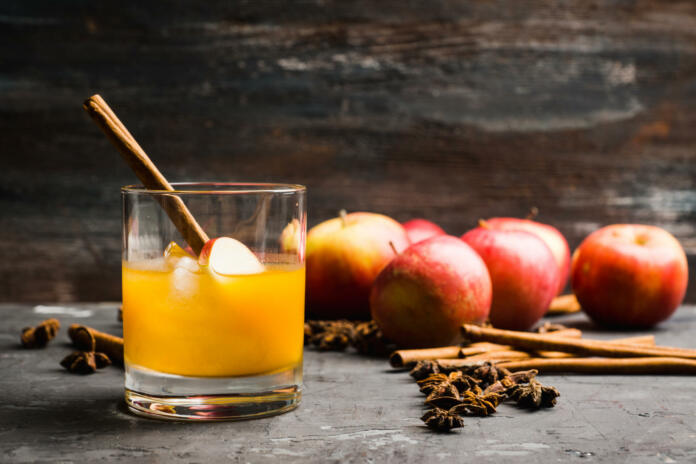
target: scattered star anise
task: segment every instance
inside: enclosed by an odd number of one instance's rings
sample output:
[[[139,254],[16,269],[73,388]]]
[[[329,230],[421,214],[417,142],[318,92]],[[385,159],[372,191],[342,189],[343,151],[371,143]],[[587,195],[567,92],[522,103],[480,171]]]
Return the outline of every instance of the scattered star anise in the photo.
[[[463,393],[460,403],[450,408],[450,413],[454,413],[460,415],[486,416],[494,413],[502,398],[498,393],[490,393],[484,394],[477,386],[477,391],[470,390]]]
[[[360,322],[355,324],[352,343],[356,350],[361,354],[377,356],[384,356],[392,352],[397,347],[385,337],[375,321],[371,320],[366,322]]]
[[[449,381],[458,389],[460,393],[470,390],[474,388],[478,388],[480,381],[477,379],[460,371],[454,371],[449,374]]]
[[[428,395],[435,391],[439,391],[443,393],[451,387],[458,392],[458,388],[452,384],[450,380],[456,377],[456,373],[449,374],[437,373],[438,374],[433,374],[424,379],[417,381],[421,392]]]
[[[331,321],[311,320],[304,323],[304,344],[307,345],[311,344],[312,338],[316,335],[325,332],[328,325]]]
[[[60,363],[65,368],[70,372],[84,375],[93,373],[97,370],[111,365],[111,361],[105,353],[90,351],[75,351],[64,358]]]
[[[536,369],[525,371],[520,371],[512,373],[508,376],[502,378],[493,384],[489,385],[485,390],[484,393],[496,393],[505,394],[509,389],[518,384],[527,383],[539,373]]]
[[[452,385],[449,381],[443,381],[445,382],[435,383],[424,388],[421,388],[421,391],[426,394],[426,401],[428,401],[438,397],[445,396],[459,397],[459,391],[456,386]]]
[[[41,322],[41,323],[34,327],[26,327],[22,330],[21,341],[23,348],[44,348],[50,340],[54,338],[60,327],[60,323],[56,318],[51,318]]]
[[[308,341],[322,351],[344,351],[351,343],[353,338],[354,328],[354,324],[346,320],[340,320],[336,321],[310,321],[305,324],[305,341]]]
[[[507,369],[497,366],[490,362],[486,362],[471,369],[470,374],[473,377],[480,380],[483,388],[495,383],[499,380],[510,375],[510,373]]]
[[[96,340],[93,333],[86,326],[79,326],[75,330],[86,335],[86,341],[87,351],[76,351],[70,354],[59,363],[70,372],[84,375],[93,373],[97,370],[111,365],[111,359],[105,354],[100,352],[96,352]]]
[[[548,407],[553,407],[556,403],[556,399],[560,394],[556,388],[543,385],[533,377],[527,384],[516,385],[508,390],[508,395],[512,400],[516,401],[519,406],[526,408],[536,409]]]
[[[431,395],[426,399],[425,404],[431,407],[443,409],[448,410],[462,402],[462,399],[459,393],[454,394],[448,393],[450,394],[435,395]]]
[[[435,408],[426,412],[421,418],[429,428],[433,429],[440,432],[445,432],[455,428],[459,428],[464,426],[464,422],[461,416],[440,408]]]
[[[417,382],[419,385],[421,392],[430,395],[435,392],[437,394],[438,391],[444,394],[444,392],[451,391],[451,387],[454,387],[459,393],[469,390],[479,384],[478,380],[460,371],[453,371],[448,374],[440,373],[432,375]]]
[[[427,360],[422,361],[418,361],[408,374],[417,381],[422,380],[434,374],[437,374],[441,372],[441,368],[439,364],[435,361]]]

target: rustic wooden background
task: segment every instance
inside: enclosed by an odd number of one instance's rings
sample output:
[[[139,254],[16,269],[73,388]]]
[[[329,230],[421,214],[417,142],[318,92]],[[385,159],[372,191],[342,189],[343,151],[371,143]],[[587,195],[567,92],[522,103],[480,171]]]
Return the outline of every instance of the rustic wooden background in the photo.
[[[435,0],[421,2],[348,0],[159,2],[16,0],[0,4],[0,301],[118,300],[120,296],[120,186],[135,181],[117,154],[80,108],[83,98],[99,91],[108,101],[171,180],[287,181],[308,184],[310,224],[330,217],[339,209],[380,211],[401,220],[417,216],[434,219],[455,235],[465,232],[481,216],[524,215],[532,205],[540,208],[540,220],[559,226],[574,247],[588,233],[605,224],[623,222],[652,223],[666,228],[680,239],[689,256],[692,276],[688,300],[696,299],[696,2],[644,0],[547,1]]]

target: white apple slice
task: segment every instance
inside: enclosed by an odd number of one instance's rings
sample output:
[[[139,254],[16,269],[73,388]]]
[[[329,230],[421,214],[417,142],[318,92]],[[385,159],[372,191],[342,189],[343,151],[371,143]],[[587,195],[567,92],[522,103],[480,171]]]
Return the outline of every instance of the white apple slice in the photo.
[[[220,237],[218,238],[209,240],[204,246],[199,257],[199,264],[203,266],[209,266],[214,272],[224,275],[235,275],[254,274],[263,272],[265,269],[263,265],[249,248],[239,241],[229,237]]]

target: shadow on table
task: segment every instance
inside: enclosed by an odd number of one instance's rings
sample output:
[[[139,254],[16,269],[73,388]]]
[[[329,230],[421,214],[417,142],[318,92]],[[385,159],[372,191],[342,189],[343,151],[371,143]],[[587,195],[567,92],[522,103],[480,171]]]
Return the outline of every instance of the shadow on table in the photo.
[[[75,396],[80,392],[73,389],[68,393],[63,394],[47,386],[47,391],[41,396],[11,393],[4,395],[4,402],[0,407],[0,432],[15,429],[25,434],[85,434],[94,435],[109,434],[126,429],[140,430],[157,429],[174,426],[194,426],[198,424],[148,419],[129,412],[122,395],[122,391],[114,395],[113,388],[99,393],[92,388],[85,388],[85,396]]]

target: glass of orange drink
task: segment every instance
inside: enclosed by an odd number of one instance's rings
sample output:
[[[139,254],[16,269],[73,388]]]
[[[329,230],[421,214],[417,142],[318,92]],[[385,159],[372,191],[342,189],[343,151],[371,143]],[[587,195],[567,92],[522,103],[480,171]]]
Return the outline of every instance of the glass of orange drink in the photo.
[[[122,276],[125,377],[125,398],[130,409],[138,414],[180,420],[225,420],[258,417],[285,412],[297,406],[301,398],[305,273],[304,255],[306,228],[306,188],[300,185],[284,184],[189,183],[173,185],[175,191],[155,191],[133,186],[123,187],[123,241]],[[175,196],[181,199],[209,239],[197,254],[185,240],[162,206]]]

